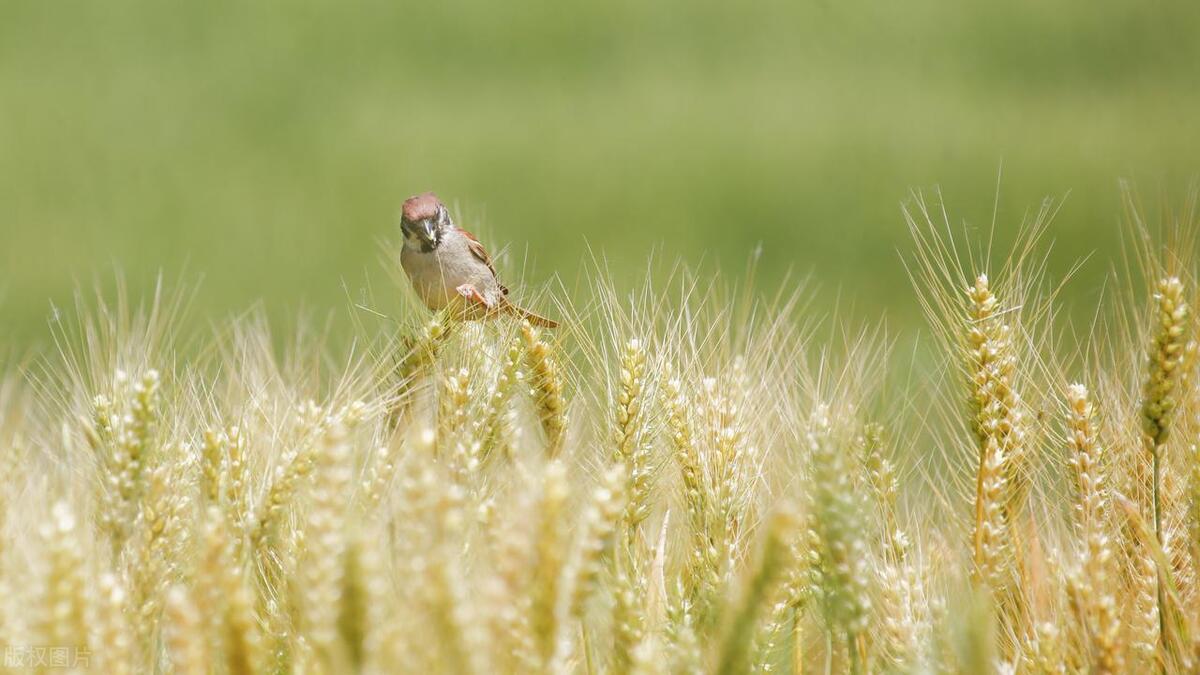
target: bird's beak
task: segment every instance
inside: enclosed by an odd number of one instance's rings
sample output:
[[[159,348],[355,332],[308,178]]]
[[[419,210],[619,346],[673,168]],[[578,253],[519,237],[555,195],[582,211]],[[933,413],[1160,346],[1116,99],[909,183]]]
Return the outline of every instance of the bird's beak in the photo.
[[[439,244],[437,223],[432,219],[427,218],[414,221],[403,219],[401,225],[406,241],[417,245],[426,252],[433,250]]]
[[[422,239],[428,243],[433,244],[437,243],[436,232],[436,226],[432,219],[425,218],[419,221],[418,226],[418,231]]]

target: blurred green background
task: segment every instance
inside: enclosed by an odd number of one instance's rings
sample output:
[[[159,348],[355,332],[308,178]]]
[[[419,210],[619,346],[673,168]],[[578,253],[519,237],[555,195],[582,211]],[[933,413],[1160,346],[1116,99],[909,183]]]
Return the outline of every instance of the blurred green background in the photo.
[[[494,249],[506,245],[532,283],[559,276],[572,288],[591,249],[624,279],[645,269],[648,252],[740,272],[754,247],[763,244],[762,273],[769,284],[791,268],[821,281],[821,303],[852,302],[855,312],[909,325],[918,311],[897,252],[909,247],[898,205],[910,188],[941,185],[954,215],[986,228],[1002,163],[999,219],[1002,240],[1043,196],[1071,194],[1050,231],[1055,271],[1098,249],[1068,298],[1084,299],[1118,253],[1118,177],[1133,178],[1146,195],[1181,195],[1200,160],[1200,3],[1092,0],[980,2],[767,1],[449,2],[236,2],[3,0],[0,11],[0,339],[20,346],[44,340],[51,303],[69,304],[73,287],[111,279],[116,264],[135,288],[146,288],[159,268],[175,279],[203,279],[192,315],[202,321],[242,310],[261,297],[273,315],[346,307],[343,280],[356,289],[368,273],[383,283],[378,240],[393,234],[399,202],[412,193],[434,188]]]

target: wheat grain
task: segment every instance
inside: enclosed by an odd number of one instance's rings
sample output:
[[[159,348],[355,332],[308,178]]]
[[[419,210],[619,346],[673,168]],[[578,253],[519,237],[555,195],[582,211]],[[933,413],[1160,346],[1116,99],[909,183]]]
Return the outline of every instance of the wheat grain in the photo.
[[[104,672],[114,675],[130,675],[135,672],[134,663],[134,643],[131,628],[128,621],[128,596],[120,581],[112,573],[105,573],[99,577],[98,583],[99,595],[95,644],[104,646],[103,653],[96,655]]]
[[[967,293],[970,300],[970,322],[967,335],[970,357],[969,373],[972,387],[973,427],[980,449],[975,509],[974,556],[977,578],[996,590],[1002,586],[1011,572],[1010,556],[1019,553],[1011,542],[1013,515],[1021,508],[1025,490],[1021,473],[1025,455],[1023,420],[1020,397],[1014,389],[1013,380],[1017,364],[1013,353],[1011,327],[1003,321],[998,300],[992,292],[986,275],[980,275]]]
[[[323,668],[335,671],[344,663],[345,655],[340,652],[341,645],[338,639],[337,622],[342,593],[343,557],[346,545],[345,520],[346,490],[351,479],[350,448],[344,427],[336,425],[327,431],[314,463],[313,507],[308,517],[308,525],[305,541],[307,548],[301,572],[304,576],[303,597],[305,633]]]
[[[1116,613],[1116,601],[1109,584],[1114,583],[1112,565],[1113,556],[1107,522],[1111,510],[1104,492],[1107,481],[1105,462],[1094,420],[1095,414],[1087,387],[1079,383],[1067,387],[1066,397],[1068,406],[1067,435],[1070,451],[1069,462],[1075,473],[1077,492],[1074,508],[1075,522],[1082,548],[1079,574],[1073,577],[1086,626],[1085,634],[1091,639],[1090,652],[1095,672],[1116,673],[1124,671],[1124,658],[1120,642],[1120,623]]]
[[[615,461],[628,467],[630,483],[628,487],[629,499],[625,521],[631,534],[649,516],[652,465],[644,420],[646,377],[646,352],[639,339],[633,337],[625,345],[620,361],[618,389],[615,404]]]
[[[850,484],[849,464],[846,449],[837,447],[831,427],[828,407],[819,404],[811,417],[807,441],[812,464],[812,478],[813,522],[820,548],[819,579],[830,631],[844,638],[851,669],[856,672],[865,667],[860,658],[860,640],[867,625],[871,603],[869,557],[865,536],[865,522],[862,503]]]
[[[506,421],[509,411],[509,403],[519,381],[524,377],[520,370],[522,350],[522,340],[513,338],[505,351],[502,365],[484,410],[485,415],[478,424],[475,435],[480,441],[479,456],[480,462],[486,462],[497,447],[509,448],[505,439],[506,431]]]
[[[198,609],[185,588],[179,585],[171,587],[166,596],[166,634],[165,639],[170,660],[175,672],[185,675],[204,675],[209,672],[210,667],[203,635],[203,623]]]
[[[39,634],[47,645],[86,651],[88,646],[88,627],[93,619],[90,594],[87,587],[88,578],[84,554],[80,546],[77,518],[68,503],[59,500],[52,508],[49,522],[42,533],[47,552],[44,608],[45,614]]]
[[[559,453],[565,440],[566,426],[566,405],[563,395],[563,384],[559,368],[552,355],[550,346],[542,339],[539,331],[531,326],[528,321],[524,321],[520,329],[525,348],[525,361],[529,374],[529,382],[530,390],[546,440],[546,454],[552,458]]]

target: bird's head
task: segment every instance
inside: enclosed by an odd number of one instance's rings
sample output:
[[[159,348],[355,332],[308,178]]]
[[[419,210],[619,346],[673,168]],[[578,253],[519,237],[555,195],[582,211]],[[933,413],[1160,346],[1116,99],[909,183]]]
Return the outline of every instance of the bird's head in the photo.
[[[440,245],[448,228],[452,225],[448,211],[433,192],[428,192],[407,199],[403,204],[401,216],[401,225],[405,246],[427,253],[432,251]]]

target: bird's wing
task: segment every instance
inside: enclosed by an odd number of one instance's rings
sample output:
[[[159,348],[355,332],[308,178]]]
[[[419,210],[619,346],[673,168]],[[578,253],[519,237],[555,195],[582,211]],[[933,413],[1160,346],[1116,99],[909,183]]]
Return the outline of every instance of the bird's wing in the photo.
[[[476,258],[485,264],[499,283],[493,263],[489,255],[483,246],[475,236],[466,230],[458,229],[467,240],[469,249]],[[508,294],[509,290],[505,285],[499,284],[503,294]]]

